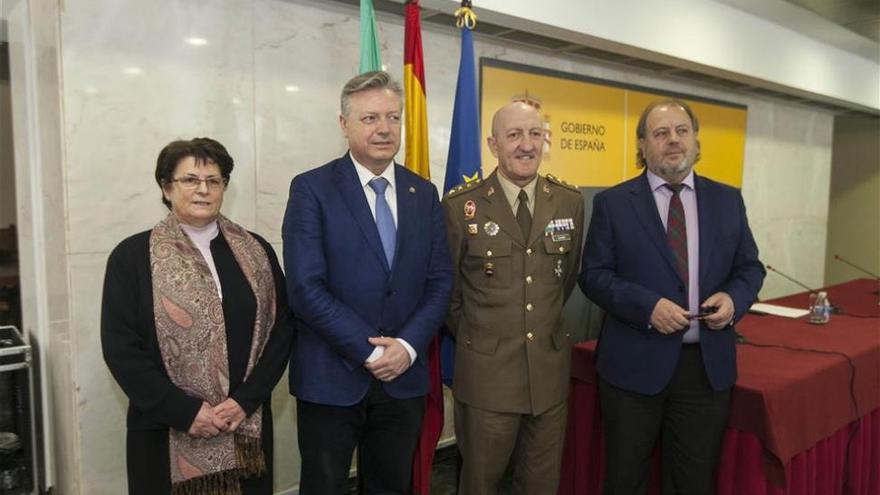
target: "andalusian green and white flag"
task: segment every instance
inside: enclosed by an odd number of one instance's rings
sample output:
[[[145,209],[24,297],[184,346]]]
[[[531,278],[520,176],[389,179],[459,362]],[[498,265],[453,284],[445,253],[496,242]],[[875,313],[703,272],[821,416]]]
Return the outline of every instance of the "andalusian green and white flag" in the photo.
[[[372,0],[360,0],[360,20],[361,40],[360,63],[359,73],[373,71],[378,71],[382,70],[381,58],[377,36],[377,31]]]

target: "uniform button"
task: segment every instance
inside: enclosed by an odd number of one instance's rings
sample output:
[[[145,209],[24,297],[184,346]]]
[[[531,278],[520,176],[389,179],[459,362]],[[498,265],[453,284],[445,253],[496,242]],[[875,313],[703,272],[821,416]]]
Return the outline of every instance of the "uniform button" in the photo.
[[[558,250],[560,253],[564,252],[564,248],[563,246],[559,246]]]
[[[531,275],[527,275],[529,276],[526,276],[525,280],[527,284],[531,284],[533,281],[533,279]]]
[[[532,303],[528,303],[526,306],[526,310],[530,312],[534,309],[534,307]]]
[[[531,332],[529,332],[526,334],[526,338],[530,341],[532,341],[534,338],[534,334]]]
[[[531,248],[527,248],[526,253],[526,254],[530,256],[531,254],[532,256],[533,250]]]
[[[487,250],[486,255],[487,257],[491,257],[493,254],[491,250]]]

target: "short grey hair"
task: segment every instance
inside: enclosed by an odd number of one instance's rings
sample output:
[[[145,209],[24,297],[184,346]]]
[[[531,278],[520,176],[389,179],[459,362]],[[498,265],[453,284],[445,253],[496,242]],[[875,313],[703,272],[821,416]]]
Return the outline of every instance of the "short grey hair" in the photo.
[[[350,109],[349,101],[351,95],[360,92],[379,89],[380,90],[386,89],[391,91],[403,102],[403,91],[400,85],[395,81],[391,77],[387,72],[381,71],[370,71],[358,75],[348,81],[342,89],[340,101],[342,115],[347,116]]]

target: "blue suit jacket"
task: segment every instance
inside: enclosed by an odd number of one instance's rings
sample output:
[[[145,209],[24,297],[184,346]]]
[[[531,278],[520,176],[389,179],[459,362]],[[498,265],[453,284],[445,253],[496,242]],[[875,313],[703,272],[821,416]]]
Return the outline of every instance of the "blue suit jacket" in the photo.
[[[417,351],[419,357],[406,372],[383,387],[394,398],[409,398],[425,395],[428,385],[426,349],[446,316],[453,278],[442,209],[434,185],[398,165],[394,165],[397,197],[397,244],[393,267],[388,267],[377,228],[350,157],[346,155],[294,178],[290,187],[290,196],[282,227],[283,253],[290,306],[298,317],[299,325],[293,349],[289,373],[291,392],[300,399],[321,404],[344,406],[353,405],[366,396],[372,376],[362,365],[373,349],[367,338],[380,335],[403,338]]]
[[[649,326],[651,312],[660,298],[664,297],[683,307],[688,308],[686,287],[675,268],[673,256],[645,173],[600,193],[595,197],[592,217],[586,240],[579,283],[585,294],[607,311],[599,340],[597,369],[603,379],[620,388],[643,394],[657,394],[669,383],[678,360],[684,331],[665,336]],[[766,272],[758,259],[758,250],[748,224],[744,204],[739,190],[695,175],[699,231],[699,298],[701,302],[714,293],[722,291],[730,295],[735,306],[734,323],[743,316],[756,298]],[[700,341],[706,371],[713,389],[722,390],[732,386],[736,378],[735,334],[732,326],[717,331],[701,325]]]

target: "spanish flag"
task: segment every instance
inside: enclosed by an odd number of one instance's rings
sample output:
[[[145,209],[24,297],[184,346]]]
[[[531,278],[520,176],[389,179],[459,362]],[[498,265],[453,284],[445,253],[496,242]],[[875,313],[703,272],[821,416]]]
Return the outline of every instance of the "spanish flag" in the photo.
[[[428,147],[426,93],[420,24],[420,9],[417,0],[409,0],[405,7],[404,87],[405,91],[405,129],[406,133],[405,148],[405,166],[426,179],[430,179],[430,169]]]
[[[406,139],[405,148],[405,167],[426,179],[430,179],[430,169],[428,149],[427,118],[424,67],[420,26],[420,9],[417,0],[409,0],[405,7],[404,61],[405,125]],[[425,398],[425,410],[420,437],[414,457],[412,473],[413,493],[420,495],[428,495],[430,491],[430,480],[435,449],[443,428],[443,397],[440,366],[439,337],[435,336],[428,349],[429,375],[429,391]]]

